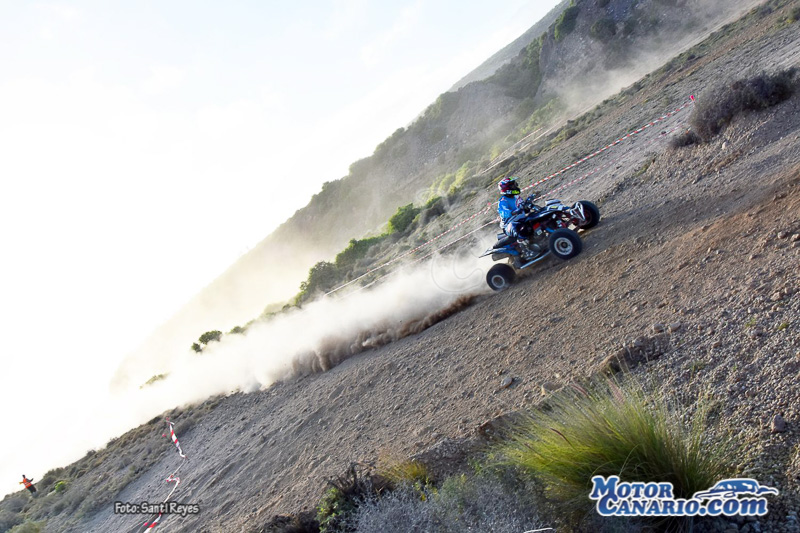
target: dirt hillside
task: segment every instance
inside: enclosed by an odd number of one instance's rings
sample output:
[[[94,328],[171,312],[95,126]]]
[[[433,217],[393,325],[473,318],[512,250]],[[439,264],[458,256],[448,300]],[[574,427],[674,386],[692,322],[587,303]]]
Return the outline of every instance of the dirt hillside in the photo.
[[[647,350],[650,361],[637,366],[636,374],[653,377],[686,397],[703,391],[720,400],[723,419],[752,453],[747,466],[752,475],[782,491],[761,531],[798,531],[787,513],[798,510],[800,479],[800,196],[800,94],[789,101],[766,111],[742,115],[711,143],[672,150],[660,134],[686,121],[690,109],[634,140],[623,143],[584,168],[604,168],[563,193],[564,200],[596,199],[603,213],[602,225],[584,234],[584,254],[569,262],[549,261],[532,270],[507,292],[479,296],[473,305],[421,333],[354,357],[327,372],[279,383],[262,392],[230,396],[197,413],[192,427],[176,425],[189,461],[182,470],[178,501],[200,504],[200,516],[170,517],[159,529],[166,532],[232,532],[256,530],[275,515],[312,507],[325,488],[325,479],[342,473],[352,461],[375,462],[381,455],[442,457],[449,450],[466,450],[482,441],[486,421],[541,399],[542,392],[597,372],[609,355]],[[788,8],[766,15],[744,30],[724,33],[710,46],[657,79],[650,79],[643,89],[554,150],[518,170],[525,183],[541,177],[684,101],[691,94],[714,97],[707,89],[722,80],[800,63],[800,24],[783,24]],[[48,521],[47,531],[141,531],[141,517],[114,515],[109,506],[84,517],[63,513]],[[153,463],[115,498],[136,503],[165,494],[164,476],[175,467],[173,450],[161,451]],[[771,433],[770,423],[777,413],[787,421],[786,432]],[[510,387],[500,387],[506,377],[514,379]]]

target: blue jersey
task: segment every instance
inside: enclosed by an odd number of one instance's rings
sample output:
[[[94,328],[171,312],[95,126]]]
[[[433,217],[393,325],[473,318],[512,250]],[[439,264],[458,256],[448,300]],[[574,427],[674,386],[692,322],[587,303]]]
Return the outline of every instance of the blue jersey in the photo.
[[[520,201],[518,196],[513,197],[503,196],[499,199],[498,209],[498,213],[500,217],[503,224],[505,224],[512,216],[512,212],[519,208]]]

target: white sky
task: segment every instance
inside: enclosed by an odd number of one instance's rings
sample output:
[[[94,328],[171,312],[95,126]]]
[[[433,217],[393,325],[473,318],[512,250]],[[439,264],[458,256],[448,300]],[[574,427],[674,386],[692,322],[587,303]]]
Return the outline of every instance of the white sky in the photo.
[[[271,1],[117,1],[27,2],[0,0],[0,322],[5,332],[0,359],[0,397],[4,438],[0,439],[0,492],[16,489],[20,473],[36,477],[87,450],[70,448],[70,413],[85,401],[102,402],[108,377],[122,359],[197,292],[318,192],[322,183],[345,176],[350,163],[365,156],[398,127],[404,126],[457,80],[539,20],[558,1],[424,0],[334,0],[300,3]]]

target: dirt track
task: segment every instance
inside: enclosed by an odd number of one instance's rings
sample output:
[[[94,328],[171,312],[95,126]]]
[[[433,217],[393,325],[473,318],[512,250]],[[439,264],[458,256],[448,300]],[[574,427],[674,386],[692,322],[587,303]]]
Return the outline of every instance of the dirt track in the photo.
[[[648,136],[610,154],[616,164],[564,194],[565,200],[602,198],[603,224],[584,235],[586,247],[581,257],[567,263],[547,262],[504,293],[479,298],[475,305],[421,333],[355,357],[328,372],[276,385],[264,392],[229,396],[180,439],[192,458],[183,471],[178,501],[201,504],[199,517],[170,517],[161,531],[250,531],[278,513],[296,512],[315,503],[325,488],[324,479],[341,473],[351,461],[375,461],[382,455],[411,456],[444,441],[473,438],[483,422],[538,400],[544,383],[561,384],[593,373],[605,357],[637,337],[651,338],[653,323],[673,325],[669,346],[658,360],[637,369],[688,395],[705,388],[723,402],[722,416],[753,451],[750,466],[764,483],[775,483],[784,494],[773,514],[779,520],[798,505],[800,422],[800,342],[797,331],[800,326],[800,244],[791,237],[800,232],[800,96],[766,112],[741,117],[711,144],[670,151],[662,140],[641,149]],[[748,33],[736,36],[648,88],[542,159],[518,173],[525,179],[538,177],[647,120],[730,74],[735,64],[739,75],[765,67],[797,65],[800,58],[800,23],[775,31],[775,15]],[[121,501],[142,501],[164,492],[163,472],[169,472],[176,458],[168,454],[118,496]],[[141,531],[141,521],[102,510],[90,522],[70,531]],[[771,435],[768,421],[779,411],[788,420],[788,432]],[[513,376],[513,386],[501,390],[501,381]],[[47,531],[61,529],[52,521]]]

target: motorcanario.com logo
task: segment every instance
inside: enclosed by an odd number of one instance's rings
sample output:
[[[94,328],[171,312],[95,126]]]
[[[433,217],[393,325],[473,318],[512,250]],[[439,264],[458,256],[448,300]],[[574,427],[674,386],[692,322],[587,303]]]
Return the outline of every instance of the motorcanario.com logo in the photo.
[[[675,499],[672,484],[667,482],[658,483],[628,482],[621,482],[619,476],[594,476],[590,499],[596,501],[597,512],[602,516],[667,516],[671,517],[688,516],[762,516],[768,513],[768,504],[765,495],[778,495],[777,489],[760,485],[756,480],[747,478],[727,479],[719,482],[707,490],[695,493],[691,499]]]

